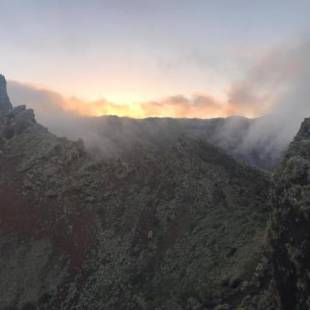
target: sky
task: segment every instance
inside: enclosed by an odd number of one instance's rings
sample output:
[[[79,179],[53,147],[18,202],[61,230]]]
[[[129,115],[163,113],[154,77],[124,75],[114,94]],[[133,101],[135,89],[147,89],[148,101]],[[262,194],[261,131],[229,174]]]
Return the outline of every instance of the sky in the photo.
[[[244,114],[251,117],[268,111],[270,96],[264,95],[254,99],[261,100],[262,109],[246,108],[247,102],[253,100],[253,96],[240,96],[240,85],[250,87],[252,77],[257,77],[257,67],[270,66],[282,74],[285,61],[278,66],[278,53],[299,44],[310,32],[310,0],[263,0],[259,1],[237,0],[203,0],[88,0],[0,0],[0,70],[9,80],[37,90],[45,90],[63,98],[56,104],[83,115],[119,114],[139,117],[150,116],[212,117],[217,115]]]

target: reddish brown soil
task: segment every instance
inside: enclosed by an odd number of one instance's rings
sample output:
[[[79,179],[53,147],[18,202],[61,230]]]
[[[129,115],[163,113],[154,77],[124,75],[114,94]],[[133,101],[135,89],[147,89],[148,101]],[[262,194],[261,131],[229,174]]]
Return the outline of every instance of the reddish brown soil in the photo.
[[[9,234],[22,239],[35,239],[33,240],[47,239],[70,260],[70,267],[75,271],[80,269],[90,249],[94,243],[95,229],[95,220],[94,216],[90,211],[76,210],[69,215],[64,216],[63,210],[54,204],[47,205],[34,206],[30,203],[11,186],[0,187],[0,231],[5,234]]]

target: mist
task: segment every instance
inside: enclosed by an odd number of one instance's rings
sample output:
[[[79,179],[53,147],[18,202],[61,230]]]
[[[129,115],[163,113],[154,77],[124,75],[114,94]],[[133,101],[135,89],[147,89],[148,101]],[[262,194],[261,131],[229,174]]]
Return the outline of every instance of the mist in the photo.
[[[263,160],[277,161],[281,156],[296,133],[303,119],[310,116],[310,89],[308,85],[310,74],[310,61],[308,56],[310,52],[310,40],[304,40],[300,43],[285,45],[272,50],[246,71],[243,78],[233,82],[227,92],[227,102],[219,101],[210,94],[191,96],[177,95],[150,102],[138,103],[134,106],[123,105],[110,102],[104,99],[91,102],[75,98],[65,98],[56,92],[9,80],[8,89],[13,105],[20,105],[24,104],[35,110],[37,120],[57,135],[75,139],[82,138],[88,147],[98,149],[107,154],[116,154],[115,149],[121,148],[120,144],[127,145],[141,140],[142,135],[145,142],[157,133],[162,136],[168,136],[167,130],[173,131],[169,136],[187,133],[188,124],[170,123],[162,119],[143,124],[138,120],[131,120],[127,118],[114,120],[104,117],[96,117],[100,115],[114,115],[144,118],[151,117],[194,118],[207,118],[237,116],[249,116],[254,118],[248,126],[243,126],[242,119],[235,118],[228,120],[214,132],[212,140],[216,140],[219,146],[225,146],[234,145],[235,135],[242,135],[234,149],[236,153],[247,154],[259,150],[258,156]],[[200,130],[199,134],[193,135],[208,139]]]
[[[241,89],[256,99],[253,101],[248,101],[249,108],[262,108],[266,113],[256,121],[250,128],[241,146],[242,149],[248,150],[255,147],[261,147],[260,157],[274,157],[285,151],[285,150],[296,134],[304,118],[310,117],[310,91],[308,83],[310,75],[310,61],[308,56],[310,52],[310,40],[305,40],[292,48],[284,47],[275,50],[260,64],[256,66],[246,80],[245,84],[246,86]]]

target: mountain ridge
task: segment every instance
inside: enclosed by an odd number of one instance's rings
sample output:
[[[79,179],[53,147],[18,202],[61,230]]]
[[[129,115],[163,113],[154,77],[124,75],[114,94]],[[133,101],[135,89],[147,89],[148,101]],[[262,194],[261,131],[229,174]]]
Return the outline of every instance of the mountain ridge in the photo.
[[[222,151],[205,142],[185,137],[169,145],[164,145],[153,151],[138,145],[125,160],[119,159],[96,160],[85,148],[81,141],[73,142],[63,138],[58,138],[35,121],[33,111],[21,106],[1,115],[0,197],[2,202],[0,209],[0,251],[7,254],[0,256],[1,306],[6,307],[41,309],[150,309],[156,307],[167,309],[200,306],[215,307],[228,301],[237,304],[240,286],[250,275],[247,265],[255,264],[261,238],[269,211],[264,206],[269,180],[266,174],[239,163]],[[248,259],[243,253],[253,253]]]
[[[81,140],[75,142],[56,136],[35,121],[34,111],[23,106],[13,107],[9,101],[4,82],[0,104],[0,146],[0,310],[53,309],[71,310],[75,309],[178,310],[279,310],[308,309],[310,236],[308,231],[309,223],[310,119],[305,119],[282,161],[272,174],[255,168],[235,159],[221,148],[203,139],[186,135],[168,138],[164,142],[150,145],[143,142],[132,144],[125,156],[104,158],[96,156],[86,148]]]

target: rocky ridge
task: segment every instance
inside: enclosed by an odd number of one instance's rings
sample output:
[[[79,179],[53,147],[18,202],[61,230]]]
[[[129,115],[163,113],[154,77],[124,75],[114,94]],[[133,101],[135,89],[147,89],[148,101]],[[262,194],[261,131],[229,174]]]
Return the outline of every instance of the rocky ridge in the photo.
[[[264,122],[263,118],[255,119],[248,119],[244,117],[236,117],[205,119],[187,119],[157,118],[135,119],[123,117],[111,116],[103,116],[94,118],[86,117],[69,119],[71,118],[65,118],[65,124],[55,126],[53,122],[44,121],[50,124],[52,130],[58,135],[64,136],[74,139],[82,137],[86,144],[88,149],[105,159],[118,157],[126,159],[127,154],[134,148],[138,146],[142,146],[150,152],[166,145],[174,144],[180,139],[192,139],[204,141],[213,145],[221,149],[238,161],[242,161],[254,167],[270,171],[279,163],[287,146],[285,145],[278,146],[275,138],[269,137],[263,137],[256,143],[250,143],[249,139],[249,135],[253,134],[254,127],[258,126],[260,122]]]
[[[282,309],[288,310],[293,309],[310,309],[310,303],[309,293],[310,289],[310,225],[309,211],[310,199],[310,119],[305,119],[299,131],[294,140],[291,144],[284,160],[274,176],[274,185],[272,193],[272,200],[273,208],[272,221],[270,230],[271,258],[273,265],[273,275],[278,294],[278,298]]]
[[[212,309],[222,303],[237,304],[241,297],[239,290],[257,264],[268,211],[264,206],[269,181],[265,174],[238,163],[221,151],[206,143],[188,139],[182,139],[169,146],[163,146],[156,151],[138,147],[123,161],[115,159],[96,161],[86,150],[81,141],[75,142],[56,137],[35,121],[33,111],[22,106],[14,108],[9,106],[1,111],[0,132],[1,139],[0,214],[0,274],[1,308],[15,309],[193,309],[198,307]]]

